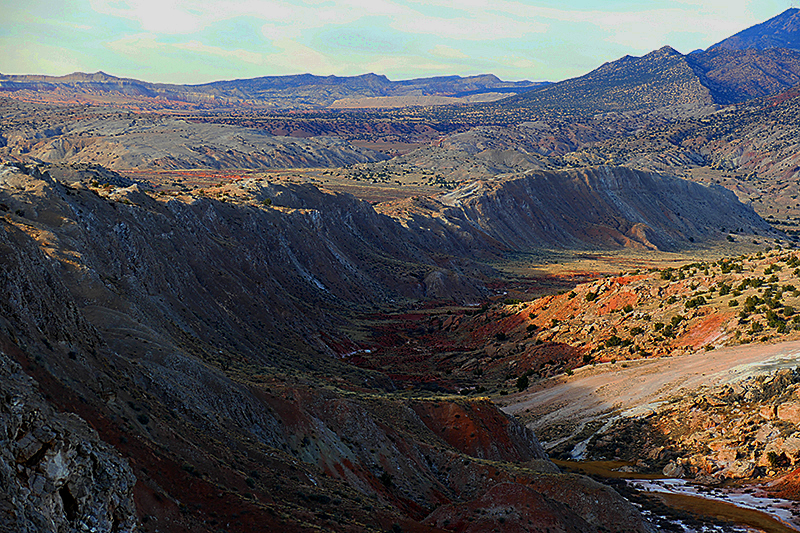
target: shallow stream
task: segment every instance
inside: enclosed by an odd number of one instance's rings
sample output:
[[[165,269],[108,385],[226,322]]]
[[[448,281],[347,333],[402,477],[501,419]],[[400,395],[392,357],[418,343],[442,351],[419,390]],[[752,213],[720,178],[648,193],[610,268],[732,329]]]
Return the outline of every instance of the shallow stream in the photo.
[[[689,512],[730,522],[770,533],[789,533],[800,531],[800,503],[772,497],[758,487],[728,488],[719,488],[694,485],[682,479],[655,479],[651,480],[629,480],[628,483],[639,491],[658,494],[666,505]]]
[[[760,531],[767,533],[795,533],[800,531],[800,502],[772,497],[758,486],[732,487],[710,487],[694,484],[684,479],[671,479],[656,475],[637,474],[620,470],[629,463],[613,461],[591,461],[583,462],[554,460],[556,464],[563,469],[613,481],[612,486],[619,488],[620,481],[642,494],[655,496],[669,508],[723,523],[734,524],[730,526],[700,526],[672,518],[668,519],[685,533],[748,533]],[[659,513],[638,503],[644,515],[651,518]]]

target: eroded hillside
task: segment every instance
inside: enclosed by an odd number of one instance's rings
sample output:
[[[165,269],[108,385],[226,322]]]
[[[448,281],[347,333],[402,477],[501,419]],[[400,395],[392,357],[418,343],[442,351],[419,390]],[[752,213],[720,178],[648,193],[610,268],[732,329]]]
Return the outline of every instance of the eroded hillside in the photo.
[[[726,228],[747,235],[779,235],[749,208],[738,202],[734,195],[720,187],[708,187],[663,175],[634,171],[624,168],[599,167],[562,172],[535,172],[465,185],[436,199],[418,198],[379,205],[380,210],[399,219],[409,228],[429,226],[427,221],[433,213],[440,225],[452,232],[477,231],[513,251],[525,251],[537,248],[605,248],[626,247],[646,249],[676,250],[691,247],[694,242],[709,242],[726,238]]]
[[[411,531],[451,531],[471,501],[494,501],[502,512],[482,518],[490,529],[512,515],[526,529],[578,527],[581,531],[648,531],[636,509],[610,489],[587,479],[560,473],[546,459],[534,435],[487,401],[442,395],[398,393],[386,374],[351,367],[338,357],[362,349],[346,336],[348,306],[365,307],[408,292],[442,290],[441,297],[480,297],[480,285],[436,264],[445,249],[438,240],[423,240],[353,197],[323,193],[312,187],[243,183],[227,199],[156,199],[136,186],[88,181],[60,182],[45,174],[5,167],[0,185],[2,217],[2,358],[16,360],[37,382],[55,408],[79,415],[129,462],[137,480],[133,492],[142,531],[251,531],[254,527],[299,530],[375,531],[396,528]],[[64,503],[52,507],[73,531],[75,518],[89,512],[74,480],[62,485],[45,485],[44,500]],[[414,276],[427,270],[435,275],[433,284]],[[508,490],[521,493],[515,501],[500,501]],[[527,509],[549,509],[544,519]],[[115,520],[131,521],[129,512]]]
[[[3,119],[0,123],[0,155],[12,161],[96,164],[115,169],[262,168],[337,167],[350,164],[379,161],[387,157],[371,150],[358,148],[338,138],[326,137],[307,139],[276,137],[262,130],[225,125],[192,123],[173,117],[114,111],[98,107],[60,107],[20,103],[6,99],[0,101]]]

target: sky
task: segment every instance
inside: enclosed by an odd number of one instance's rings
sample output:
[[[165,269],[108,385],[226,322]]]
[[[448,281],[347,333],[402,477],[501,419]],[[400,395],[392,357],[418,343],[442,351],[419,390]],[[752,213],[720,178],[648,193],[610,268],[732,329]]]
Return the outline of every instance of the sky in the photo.
[[[97,72],[154,82],[192,84],[218,80],[304,73],[345,76],[374,72],[395,80],[456,74],[464,76],[490,72],[506,80],[561,80],[581,75],[605,63],[627,55],[640,56],[667,44],[684,53],[709,46],[748,27],[773,17],[794,5],[787,0],[337,0],[0,0],[0,73],[62,75],[74,72]]]

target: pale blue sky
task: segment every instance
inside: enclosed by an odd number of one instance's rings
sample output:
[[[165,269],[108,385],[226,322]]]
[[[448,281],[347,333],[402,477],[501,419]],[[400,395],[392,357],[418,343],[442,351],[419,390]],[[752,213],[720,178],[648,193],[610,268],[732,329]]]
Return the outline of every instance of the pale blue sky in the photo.
[[[214,80],[300,73],[350,75],[374,72],[395,80],[439,75],[493,73],[506,80],[558,80],[577,76],[624,55],[641,55],[667,44],[684,53],[706,47],[745,28],[775,16],[791,6],[790,0],[559,0],[348,0],[342,1],[308,0],[275,1],[243,0],[0,0],[3,16],[0,22],[0,73],[62,75],[76,71],[93,72],[100,70],[118,76],[159,82],[200,83]]]

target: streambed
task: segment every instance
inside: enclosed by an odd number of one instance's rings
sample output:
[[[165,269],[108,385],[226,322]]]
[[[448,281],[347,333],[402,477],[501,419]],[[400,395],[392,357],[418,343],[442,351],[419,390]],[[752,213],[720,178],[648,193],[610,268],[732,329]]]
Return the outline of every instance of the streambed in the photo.
[[[681,479],[658,479],[644,480],[628,480],[629,485],[640,491],[659,495],[666,505],[688,512],[736,523],[745,528],[739,531],[747,531],[752,528],[770,533],[789,533],[800,531],[800,503],[772,497],[757,487],[727,488],[707,487],[693,484]]]
[[[621,461],[575,461],[553,460],[561,469],[590,476],[613,487],[641,508],[643,514],[656,524],[665,520],[672,526],[671,530],[687,533],[752,533],[760,531],[768,533],[795,533],[800,530],[800,502],[772,497],[758,486],[724,487],[711,487],[693,483],[689,480],[666,478],[660,475],[627,472],[622,468],[631,464]],[[662,516],[657,505],[649,504],[655,498],[667,507],[689,515],[703,517],[719,523],[731,524],[716,526],[696,523],[671,516]]]

